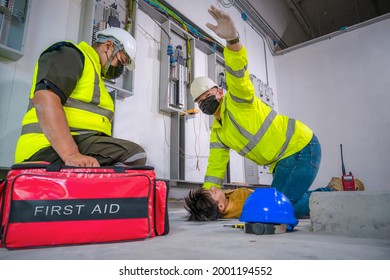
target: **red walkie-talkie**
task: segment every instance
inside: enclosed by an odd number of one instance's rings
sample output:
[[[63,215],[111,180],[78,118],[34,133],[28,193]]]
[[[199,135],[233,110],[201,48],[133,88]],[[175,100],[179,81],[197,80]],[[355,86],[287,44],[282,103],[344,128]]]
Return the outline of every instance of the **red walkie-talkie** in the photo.
[[[343,159],[343,155],[342,144],[340,144],[341,154],[342,167],[342,171],[343,175],[342,176],[342,180],[343,190],[346,191],[354,191],[356,190],[355,186],[355,182],[354,177],[350,171],[348,175],[347,175],[345,171],[345,168]]]

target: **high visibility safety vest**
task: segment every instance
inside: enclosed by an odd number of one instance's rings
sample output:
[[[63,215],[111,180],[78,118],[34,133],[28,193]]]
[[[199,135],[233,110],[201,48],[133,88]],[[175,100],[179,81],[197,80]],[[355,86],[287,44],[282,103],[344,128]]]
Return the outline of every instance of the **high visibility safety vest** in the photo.
[[[69,126],[72,135],[78,135],[84,132],[100,132],[105,134],[111,136],[112,132],[112,121],[114,114],[114,103],[105,86],[101,74],[101,66],[99,57],[95,50],[84,41],[77,45],[72,44],[84,54],[84,68],[81,76],[75,88],[63,106]],[[43,133],[39,126],[35,108],[32,105],[32,99],[35,93],[35,89],[38,70],[38,62],[35,67],[30,96],[30,102],[28,110],[23,119],[21,135],[16,146],[15,157],[15,163],[21,162],[28,159],[41,149],[51,145]]]
[[[224,52],[226,79],[228,91],[224,97],[221,106],[221,120],[214,120],[210,137],[210,153],[203,187],[208,189],[212,186],[221,187],[225,174],[230,153],[230,149],[260,165],[270,165],[272,173],[277,162],[303,149],[310,141],[313,135],[312,130],[299,121],[278,114],[256,96],[247,68],[248,61],[246,49],[243,45],[239,52],[234,52],[225,47]]]

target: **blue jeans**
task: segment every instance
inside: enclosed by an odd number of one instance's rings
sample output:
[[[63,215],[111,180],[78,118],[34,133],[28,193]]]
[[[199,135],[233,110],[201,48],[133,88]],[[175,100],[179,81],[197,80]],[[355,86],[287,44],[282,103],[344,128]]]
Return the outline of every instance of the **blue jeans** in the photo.
[[[317,138],[314,134],[311,141],[300,151],[286,158],[279,161],[275,167],[271,187],[275,188],[286,196],[292,204],[297,218],[304,218],[309,216],[309,200],[311,192],[322,191],[332,191],[332,189],[326,187],[317,189],[312,191],[308,191],[318,172],[321,160],[321,147]]]

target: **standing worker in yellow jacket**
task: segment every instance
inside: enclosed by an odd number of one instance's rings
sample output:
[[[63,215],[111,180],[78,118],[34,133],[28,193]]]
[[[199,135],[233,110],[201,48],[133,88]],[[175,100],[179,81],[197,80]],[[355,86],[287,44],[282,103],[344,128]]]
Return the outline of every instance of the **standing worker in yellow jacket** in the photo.
[[[228,89],[227,95],[223,96],[223,90],[213,81],[206,77],[197,77],[191,85],[191,94],[203,113],[215,116],[210,139],[210,152],[203,189],[208,190],[213,186],[221,188],[229,158],[229,149],[233,149],[243,156],[260,165],[270,165],[273,176],[272,187],[286,195],[292,204],[297,217],[309,216],[309,210],[308,205],[310,192],[308,190],[317,175],[321,159],[321,148],[317,138],[309,127],[299,121],[277,113],[255,96],[254,88],[249,76],[247,68],[248,63],[246,50],[239,40],[239,35],[230,16],[212,5],[209,12],[217,22],[216,27],[208,22],[207,26],[219,36],[227,41],[227,45],[224,50],[226,81]],[[196,212],[197,204],[201,208],[208,203],[200,203],[199,197],[189,195],[194,199],[187,198],[187,210]],[[199,208],[199,214],[190,213],[191,217],[196,217],[205,212]],[[330,188],[321,188],[316,191],[330,191]]]
[[[70,166],[93,167],[103,165],[112,165],[119,162],[131,165],[146,164],[146,155],[144,149],[137,144],[130,141],[112,138],[112,123],[114,112],[114,103],[104,84],[104,79],[116,79],[122,74],[125,66],[130,71],[134,70],[135,64],[136,43],[133,37],[125,30],[111,27],[97,33],[97,41],[91,46],[84,42],[77,44],[65,41],[56,43],[45,50],[40,56],[36,64],[30,94],[30,102],[26,113],[23,119],[21,135],[18,141],[15,154],[15,162],[32,161],[45,161],[64,164]]]

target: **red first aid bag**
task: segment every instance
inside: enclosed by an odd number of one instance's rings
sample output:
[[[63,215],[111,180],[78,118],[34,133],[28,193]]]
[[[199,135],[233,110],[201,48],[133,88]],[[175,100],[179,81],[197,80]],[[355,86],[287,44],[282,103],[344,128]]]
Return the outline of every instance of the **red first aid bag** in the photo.
[[[14,248],[78,244],[136,240],[168,234],[169,228],[167,201],[169,187],[165,181],[157,180],[153,168],[148,166],[126,167],[109,167],[87,168],[60,166],[44,163],[25,163],[12,166],[11,170],[8,174],[5,182],[0,183],[1,198],[0,203],[1,247]]]

